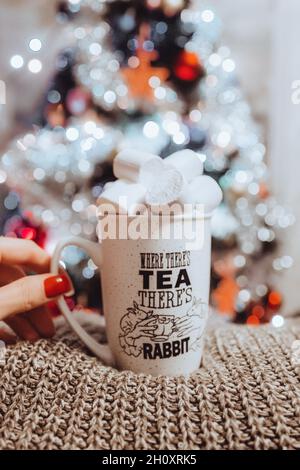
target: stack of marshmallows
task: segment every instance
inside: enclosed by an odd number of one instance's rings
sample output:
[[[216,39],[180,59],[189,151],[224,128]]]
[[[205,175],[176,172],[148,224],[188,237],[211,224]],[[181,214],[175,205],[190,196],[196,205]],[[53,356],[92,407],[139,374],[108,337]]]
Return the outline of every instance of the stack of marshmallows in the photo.
[[[203,164],[198,153],[188,149],[176,152],[163,159],[156,155],[132,149],[124,149],[117,154],[113,163],[113,171],[117,181],[106,183],[98,201],[100,212],[112,212],[106,208],[113,207],[113,213],[133,215],[141,212],[141,207],[148,207],[168,205],[175,202],[190,208],[202,203],[205,214],[210,214],[213,210],[222,200],[222,192],[219,186],[213,178],[203,174]]]

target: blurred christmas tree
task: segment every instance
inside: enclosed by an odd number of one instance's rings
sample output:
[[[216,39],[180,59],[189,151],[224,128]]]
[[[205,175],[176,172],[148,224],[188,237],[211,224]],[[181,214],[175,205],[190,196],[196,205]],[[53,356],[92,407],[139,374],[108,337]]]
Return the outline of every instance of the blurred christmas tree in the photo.
[[[113,179],[111,161],[118,150],[127,146],[145,149],[164,157],[176,150],[191,148],[199,153],[204,163],[205,172],[217,179],[224,192],[224,202],[213,217],[212,301],[219,311],[229,314],[236,321],[256,324],[267,321],[279,310],[282,301],[280,293],[272,289],[272,272],[290,267],[290,256],[275,258],[278,230],[288,227],[294,218],[269,195],[266,182],[267,172],[264,161],[265,149],[235,75],[235,63],[228,48],[219,44],[221,24],[212,9],[184,0],[70,0],[59,4],[58,19],[73,25],[74,47],[62,52],[57,61],[57,70],[40,110],[32,123],[39,126],[33,133],[27,133],[15,142],[2,158],[2,171],[6,172],[9,186],[15,195],[22,198],[23,206],[31,211],[32,220],[39,220],[49,228],[48,243],[54,243],[65,233],[94,237],[96,220],[95,204],[105,182]],[[82,284],[79,274],[88,279],[95,278],[95,265],[76,249],[65,257],[85,292],[92,283]],[[13,213],[13,222],[7,221],[3,231],[35,239],[40,231],[28,217]]]

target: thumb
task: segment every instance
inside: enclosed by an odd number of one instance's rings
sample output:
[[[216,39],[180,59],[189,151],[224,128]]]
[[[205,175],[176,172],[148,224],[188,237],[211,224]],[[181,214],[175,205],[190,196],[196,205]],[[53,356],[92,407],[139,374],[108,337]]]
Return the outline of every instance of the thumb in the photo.
[[[29,311],[46,303],[51,299],[63,294],[66,294],[73,290],[72,284],[68,276],[64,274],[53,275],[49,274],[44,274],[40,275],[34,275],[21,278],[5,286],[0,288],[0,320],[4,319],[10,315],[12,315]]]

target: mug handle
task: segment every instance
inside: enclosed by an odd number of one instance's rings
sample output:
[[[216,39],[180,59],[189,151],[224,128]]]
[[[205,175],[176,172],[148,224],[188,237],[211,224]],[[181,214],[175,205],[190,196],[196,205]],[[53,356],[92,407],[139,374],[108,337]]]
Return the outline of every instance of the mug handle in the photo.
[[[114,359],[110,349],[107,345],[101,345],[89,334],[85,330],[78,322],[70,310],[63,296],[59,296],[57,303],[61,311],[69,325],[88,348],[108,366],[114,366]],[[97,243],[89,241],[79,237],[69,237],[57,243],[51,262],[51,271],[55,274],[59,274],[59,263],[62,250],[67,246],[71,245],[79,247],[86,252],[92,259],[95,264],[101,269],[102,261],[102,247]]]

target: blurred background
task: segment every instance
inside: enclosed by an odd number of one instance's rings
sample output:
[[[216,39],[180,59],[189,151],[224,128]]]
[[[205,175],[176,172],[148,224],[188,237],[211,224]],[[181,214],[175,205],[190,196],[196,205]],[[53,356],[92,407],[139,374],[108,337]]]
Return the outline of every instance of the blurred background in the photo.
[[[1,154],[0,179],[2,212],[0,216],[2,233],[32,239],[50,251],[61,236],[70,233],[94,238],[96,201],[105,182],[112,179],[111,161],[118,150],[127,146],[146,147],[163,157],[178,149],[191,147],[202,155],[206,173],[218,180],[225,194],[224,203],[213,222],[212,302],[216,309],[234,321],[256,324],[272,321],[275,326],[282,326],[285,316],[294,314],[299,308],[298,281],[300,277],[299,222],[298,130],[300,107],[291,100],[300,76],[300,59],[297,49],[300,34],[298,24],[300,5],[297,0],[211,0],[207,1],[163,0],[127,1],[73,0],[66,1],[44,0],[2,0],[0,7],[0,144]],[[65,256],[78,288],[77,303],[97,305],[93,291],[93,282],[98,282],[95,267],[82,253],[72,250]]]

